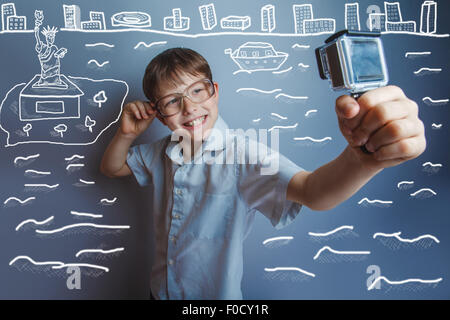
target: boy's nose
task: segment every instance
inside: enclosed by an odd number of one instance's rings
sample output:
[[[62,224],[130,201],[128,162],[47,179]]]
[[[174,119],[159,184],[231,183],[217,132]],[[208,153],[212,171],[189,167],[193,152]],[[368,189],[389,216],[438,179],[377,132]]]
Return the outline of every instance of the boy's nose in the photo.
[[[183,99],[183,114],[185,115],[190,114],[196,111],[197,107],[195,103],[192,102],[189,98],[185,97]]]

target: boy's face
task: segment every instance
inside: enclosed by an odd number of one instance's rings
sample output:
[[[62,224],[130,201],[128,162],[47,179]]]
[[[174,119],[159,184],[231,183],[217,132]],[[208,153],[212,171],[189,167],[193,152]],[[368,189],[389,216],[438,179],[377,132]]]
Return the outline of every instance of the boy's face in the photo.
[[[172,131],[182,129],[187,131],[191,137],[191,141],[198,141],[205,140],[216,121],[218,116],[218,100],[219,96],[218,91],[218,84],[214,82],[215,93],[210,98],[203,102],[199,103],[192,102],[188,97],[184,97],[182,110],[177,114],[163,118],[158,114],[158,119]],[[167,86],[164,82],[161,86],[160,96],[163,97],[175,93],[184,93],[186,89],[192,84],[200,80],[205,79],[203,75],[195,76],[187,74],[183,74],[179,79],[183,82],[176,86]],[[203,121],[198,122],[192,123],[192,121],[198,119]]]

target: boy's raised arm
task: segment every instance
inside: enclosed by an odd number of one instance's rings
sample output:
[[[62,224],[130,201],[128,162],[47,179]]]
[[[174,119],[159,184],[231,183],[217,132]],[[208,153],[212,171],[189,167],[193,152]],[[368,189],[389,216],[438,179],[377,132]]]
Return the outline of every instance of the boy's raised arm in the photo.
[[[120,126],[112,140],[105,151],[100,166],[100,171],[108,177],[118,177],[130,175],[132,173],[126,162],[128,151],[131,145],[136,138],[149,127],[156,115],[156,111],[152,109],[149,103],[140,101],[136,101],[126,104],[122,113]]]
[[[314,210],[328,210],[349,198],[355,193],[374,176],[384,168],[394,166],[417,157],[425,150],[426,144],[424,133],[424,125],[418,117],[418,107],[416,103],[408,99],[400,88],[393,86],[388,86],[370,91],[361,96],[357,101],[349,96],[340,96],[336,102],[336,111],[341,131],[349,144],[343,152],[334,160],[312,172],[299,172],[289,181],[286,199],[304,204]],[[360,146],[364,146],[372,153],[368,154],[361,151]]]

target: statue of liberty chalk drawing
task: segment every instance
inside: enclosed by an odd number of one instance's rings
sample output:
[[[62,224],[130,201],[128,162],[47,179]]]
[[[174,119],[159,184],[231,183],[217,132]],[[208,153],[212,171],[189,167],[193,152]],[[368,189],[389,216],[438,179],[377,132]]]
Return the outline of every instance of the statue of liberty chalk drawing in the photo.
[[[59,48],[54,44],[56,35],[58,31],[56,27],[51,28],[48,26],[42,30],[42,34],[47,38],[45,43],[42,42],[39,35],[40,27],[44,18],[42,10],[36,10],[35,13],[35,29],[34,27],[36,42],[35,49],[38,55],[41,67],[41,74],[39,80],[33,84],[33,88],[43,87],[50,88],[56,88],[67,89],[68,85],[61,79],[60,72],[60,60],[64,57],[67,52],[67,48]]]
[[[61,61],[72,50],[59,47],[55,44],[56,35],[65,34],[59,33],[56,27],[49,26],[42,28],[44,13],[40,10],[35,10],[35,23],[34,34],[31,38],[36,47],[31,52],[33,60],[38,60],[40,64],[40,71],[37,64],[30,80],[14,85],[0,101],[0,129],[6,133],[6,146],[14,146],[19,144],[42,143],[65,145],[87,145],[95,143],[101,134],[107,130],[111,125],[119,120],[124,101],[129,91],[128,85],[125,81],[112,79],[91,79],[87,77],[68,75],[76,67],[70,66],[62,72]],[[29,53],[23,52],[14,59],[18,61],[29,57]],[[30,76],[31,69],[23,69],[22,72]],[[84,71],[78,67],[77,71]]]

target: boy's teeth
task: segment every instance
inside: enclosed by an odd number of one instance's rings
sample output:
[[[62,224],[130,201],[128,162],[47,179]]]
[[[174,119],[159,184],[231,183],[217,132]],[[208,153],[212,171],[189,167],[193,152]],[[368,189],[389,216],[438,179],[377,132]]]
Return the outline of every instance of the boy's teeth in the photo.
[[[200,123],[203,122],[203,121],[205,117],[206,116],[202,116],[202,117],[196,119],[190,122],[186,123],[187,126],[195,126]]]

